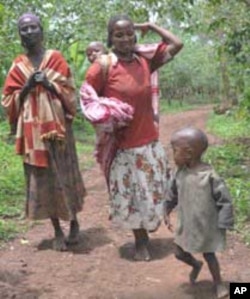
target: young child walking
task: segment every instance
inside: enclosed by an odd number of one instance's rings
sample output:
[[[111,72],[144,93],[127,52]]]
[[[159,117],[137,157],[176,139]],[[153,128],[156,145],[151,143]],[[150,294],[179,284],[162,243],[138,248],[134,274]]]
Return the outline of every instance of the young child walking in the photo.
[[[191,253],[202,253],[207,264],[213,279],[217,298],[223,298],[228,295],[228,291],[226,287],[222,282],[219,263],[215,254],[216,251],[221,251],[225,248],[226,236],[226,229],[233,229],[233,212],[232,201],[230,195],[223,179],[219,177],[211,165],[207,164],[202,161],[202,157],[208,146],[208,140],[206,135],[199,129],[189,127],[180,130],[174,133],[171,138],[171,145],[173,150],[174,160],[177,167],[177,170],[172,180],[170,195],[166,205],[166,223],[170,229],[169,213],[177,206],[177,222],[175,232],[175,255],[177,259],[192,267],[189,277],[191,284],[195,282],[203,266],[203,262],[195,258]]]

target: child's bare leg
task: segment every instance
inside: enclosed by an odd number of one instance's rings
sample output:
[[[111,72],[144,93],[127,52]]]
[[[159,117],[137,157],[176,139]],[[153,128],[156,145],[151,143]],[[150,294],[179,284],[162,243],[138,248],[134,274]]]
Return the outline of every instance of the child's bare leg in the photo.
[[[54,228],[55,234],[55,238],[53,244],[53,246],[54,250],[59,251],[66,251],[67,249],[66,245],[65,240],[64,234],[61,228],[60,223],[58,218],[51,218],[51,221]]]
[[[79,224],[77,219],[75,215],[75,218],[74,219],[70,221],[70,229],[69,234],[67,239],[67,243],[71,245],[76,244],[79,242]]]
[[[135,252],[134,259],[137,261],[149,261],[151,258],[147,247],[148,247],[149,238],[146,230],[144,229],[135,229],[133,231],[135,239]]]
[[[202,261],[200,261],[196,259],[189,253],[185,251],[179,246],[176,243],[175,246],[175,256],[177,259],[182,261],[193,268],[189,275],[190,281],[192,284],[195,283],[196,280],[201,270],[203,264]]]
[[[213,278],[213,280],[215,284],[217,296],[217,298],[223,298],[227,296],[228,294],[228,289],[223,285],[220,272],[220,268],[219,263],[215,254],[213,253],[204,253],[203,255],[207,263],[211,274]]]

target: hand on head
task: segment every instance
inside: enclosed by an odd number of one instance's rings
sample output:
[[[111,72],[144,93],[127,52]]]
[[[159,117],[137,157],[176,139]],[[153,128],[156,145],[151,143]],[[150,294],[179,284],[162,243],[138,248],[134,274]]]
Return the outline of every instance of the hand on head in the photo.
[[[136,30],[140,30],[141,32],[142,37],[146,35],[150,28],[150,23],[148,22],[144,23],[142,23],[138,24],[140,23],[135,23],[134,25],[134,29]]]

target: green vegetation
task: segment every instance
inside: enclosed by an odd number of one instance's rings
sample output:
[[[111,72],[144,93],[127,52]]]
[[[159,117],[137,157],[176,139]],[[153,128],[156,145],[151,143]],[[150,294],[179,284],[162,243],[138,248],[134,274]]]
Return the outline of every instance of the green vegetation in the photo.
[[[0,169],[0,240],[3,239],[4,240],[8,238],[13,237],[16,233],[22,229],[20,226],[15,224],[16,218],[20,218],[23,212],[24,208],[24,179],[23,170],[21,166],[21,162],[20,158],[14,154],[14,149],[13,140],[9,139],[7,133],[7,125],[4,121],[1,124],[0,153],[1,160]],[[5,142],[7,138],[8,142]]]
[[[194,104],[190,104],[190,103],[186,101],[182,102],[177,101],[179,100],[173,101],[172,100],[170,104],[167,100],[164,99],[161,99],[160,102],[160,112],[161,114],[168,113],[176,113],[178,112],[190,110],[198,106]]]
[[[180,37],[183,41],[185,46],[179,56],[170,63],[168,67],[162,69],[160,74],[162,96],[170,101],[175,99],[182,101],[187,99],[195,101],[221,101],[230,103],[235,100],[246,102],[241,106],[249,107],[246,89],[249,85],[249,69],[250,31],[249,27],[250,11],[250,4],[248,0],[230,1],[215,0],[211,1],[189,0],[180,0],[176,1],[168,0],[115,1],[94,0],[90,1],[84,0],[74,0],[68,1],[48,0],[42,6],[39,0],[24,1],[20,0],[6,0],[0,4],[0,43],[3,49],[8,49],[8,51],[0,51],[0,87],[3,83],[4,79],[14,57],[23,50],[20,44],[16,24],[17,19],[23,12],[32,11],[41,17],[44,29],[46,47],[58,49],[62,52],[70,64],[73,71],[77,87],[81,86],[88,63],[85,54],[85,48],[90,41],[98,39],[105,43],[107,38],[106,26],[109,18],[113,15],[120,13],[128,13],[135,22],[144,22],[152,19],[157,23],[169,29]],[[154,42],[159,40],[156,35],[149,32],[143,38],[139,31],[137,35],[139,43]]]
[[[224,115],[220,116],[212,114],[208,124],[208,128],[211,133],[221,138],[222,144],[214,147],[210,147],[206,155],[206,159],[215,166],[217,171],[224,177],[230,190],[234,202],[236,222],[236,229],[243,237],[246,243],[250,246],[250,234],[249,230],[250,220],[250,202],[249,198],[250,178],[250,157],[249,159],[250,141],[249,135],[250,127],[250,123],[244,119],[240,119],[234,114],[226,116]]]

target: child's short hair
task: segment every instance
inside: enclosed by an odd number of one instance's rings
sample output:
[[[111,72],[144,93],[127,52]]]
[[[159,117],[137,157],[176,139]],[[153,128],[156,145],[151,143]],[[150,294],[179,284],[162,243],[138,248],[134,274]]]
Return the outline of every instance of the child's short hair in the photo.
[[[99,47],[103,49],[103,53],[106,54],[107,54],[108,51],[107,50],[105,47],[105,45],[100,41],[91,41],[86,48],[85,52],[86,50],[87,52],[88,48],[99,46],[97,47]]]
[[[182,138],[186,139],[190,146],[194,148],[198,149],[198,154],[201,156],[206,150],[208,146],[208,139],[206,134],[201,130],[197,128],[193,127],[186,127],[177,131],[172,135],[171,142],[172,143],[176,140]]]

